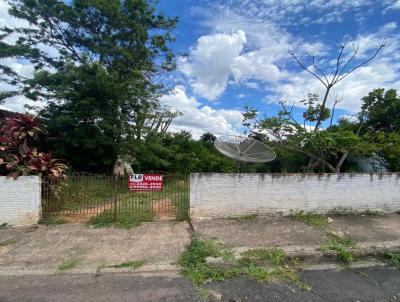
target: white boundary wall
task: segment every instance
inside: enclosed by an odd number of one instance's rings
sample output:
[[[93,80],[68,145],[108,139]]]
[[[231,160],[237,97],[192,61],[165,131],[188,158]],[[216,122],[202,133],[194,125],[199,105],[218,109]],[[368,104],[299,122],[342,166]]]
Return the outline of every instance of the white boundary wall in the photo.
[[[260,174],[253,173],[249,174],[193,173],[190,178],[190,194],[191,214],[193,218],[220,217],[226,217],[256,213],[261,215],[280,214],[286,215],[293,211],[299,211],[324,213],[335,210],[343,209],[357,211],[364,211],[368,209],[378,210],[386,212],[392,212],[400,210],[400,173],[374,174]]]
[[[41,181],[39,176],[22,176],[15,179],[0,176],[0,224],[5,223],[13,225],[28,225],[37,223],[40,216],[41,202]]]

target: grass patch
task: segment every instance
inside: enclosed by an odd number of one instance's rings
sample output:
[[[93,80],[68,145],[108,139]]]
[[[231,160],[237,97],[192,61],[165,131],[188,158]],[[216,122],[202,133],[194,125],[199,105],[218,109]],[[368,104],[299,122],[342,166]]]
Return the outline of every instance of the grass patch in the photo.
[[[269,248],[263,249],[259,248],[261,249],[252,249],[241,253],[241,256],[249,258],[255,258],[268,261],[270,264],[275,265],[281,265],[285,264],[286,256],[283,250],[279,248]]]
[[[141,222],[152,221],[153,219],[153,214],[150,209],[146,211],[136,212],[119,211],[117,214],[116,221],[114,221],[114,216],[112,210],[107,210],[91,218],[88,223],[93,226],[97,228],[102,227],[109,227],[114,226],[120,228],[132,229],[140,225]]]
[[[3,229],[7,228],[8,224],[7,223],[3,223],[1,224],[0,225],[0,230]]]
[[[390,265],[397,268],[400,268],[400,252],[396,253],[391,253],[389,252],[384,254],[384,258],[385,262],[386,262]]]
[[[367,209],[365,212],[365,215],[370,216],[378,216],[381,214],[376,210]]]
[[[109,266],[107,267],[114,268],[129,268],[136,269],[144,265],[145,263],[145,261],[143,260],[140,260],[136,261],[129,261],[123,262],[119,264],[111,266]]]
[[[256,220],[258,216],[258,214],[249,214],[251,215],[235,216],[230,219],[236,220],[238,222],[247,222]]]
[[[335,253],[338,259],[342,261],[343,263],[348,264],[355,261],[356,259],[354,252],[356,248],[355,242],[351,236],[347,234],[342,235],[342,236],[335,233],[331,231],[327,231],[325,234],[325,238],[324,243],[317,248],[317,250],[322,251],[330,251]]]
[[[60,271],[64,271],[69,270],[74,268],[79,264],[79,260],[74,258],[73,258],[65,260],[60,266],[58,266],[57,270]]]
[[[16,241],[12,239],[7,239],[9,240],[5,240],[1,242],[0,243],[0,247],[2,247],[10,245],[16,242]]]
[[[312,212],[305,213],[304,211],[300,211],[298,212],[292,213],[290,214],[290,218],[294,220],[301,221],[309,225],[316,226],[320,227],[328,224],[328,221],[326,216],[321,214],[319,214]]]
[[[286,261],[287,257],[282,250],[273,248],[271,249],[255,249],[244,252],[241,259],[227,267],[216,267],[209,265],[206,261],[206,257],[220,257],[224,252],[215,242],[208,240],[203,240],[193,237],[191,243],[186,251],[181,256],[178,262],[182,268],[182,272],[186,278],[195,284],[203,284],[210,281],[222,281],[236,276],[243,275],[261,282],[286,281],[293,282],[303,288],[307,289],[308,287],[300,281],[299,277],[295,274],[294,269],[290,268]],[[269,265],[259,265],[260,260],[266,260]]]
[[[54,215],[48,215],[50,216],[42,217],[38,222],[38,224],[47,225],[47,226],[52,225],[58,225],[67,223],[68,222],[64,219]]]

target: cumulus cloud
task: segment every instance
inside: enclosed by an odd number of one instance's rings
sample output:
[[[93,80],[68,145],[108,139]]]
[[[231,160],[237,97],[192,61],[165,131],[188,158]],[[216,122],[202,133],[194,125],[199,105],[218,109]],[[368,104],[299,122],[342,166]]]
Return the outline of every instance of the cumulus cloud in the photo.
[[[202,36],[198,40],[196,47],[191,50],[189,59],[183,59],[180,63],[180,69],[184,74],[193,79],[191,83],[193,89],[197,94],[202,96],[211,101],[217,99],[223,92],[226,88],[233,64],[241,52],[246,41],[246,36],[243,31],[239,30],[231,34],[219,34]]]
[[[177,86],[170,95],[165,95],[161,98],[161,102],[165,105],[174,108],[183,113],[183,114],[174,120],[170,128],[171,131],[175,132],[183,130],[190,131],[195,138],[199,138],[204,132],[210,132],[216,135],[231,135],[238,134],[242,120],[242,114],[240,110],[228,109],[214,109],[209,106],[205,106],[203,105],[193,97],[187,96],[184,86]]]

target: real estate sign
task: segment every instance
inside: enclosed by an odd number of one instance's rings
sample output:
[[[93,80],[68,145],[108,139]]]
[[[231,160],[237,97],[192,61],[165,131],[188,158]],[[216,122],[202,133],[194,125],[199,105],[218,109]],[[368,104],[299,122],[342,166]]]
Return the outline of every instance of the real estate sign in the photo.
[[[128,188],[130,192],[149,191],[162,191],[163,187],[163,175],[157,174],[134,174],[129,176],[128,181]]]

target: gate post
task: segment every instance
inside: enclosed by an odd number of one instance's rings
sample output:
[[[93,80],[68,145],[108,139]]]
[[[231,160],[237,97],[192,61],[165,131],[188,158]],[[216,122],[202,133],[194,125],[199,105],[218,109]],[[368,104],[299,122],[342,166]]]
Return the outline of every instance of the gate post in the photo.
[[[113,212],[113,221],[115,222],[117,221],[117,217],[118,195],[118,187],[119,175],[115,175],[114,181],[113,198],[114,211]]]

